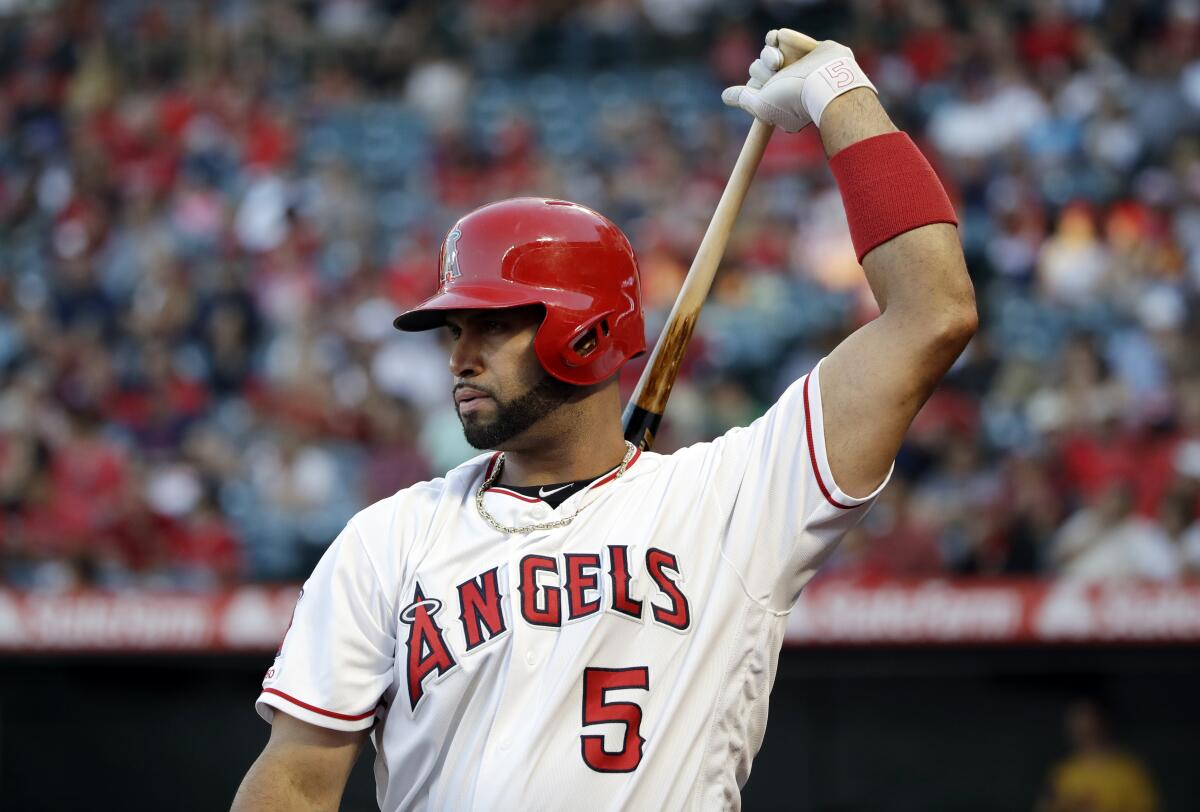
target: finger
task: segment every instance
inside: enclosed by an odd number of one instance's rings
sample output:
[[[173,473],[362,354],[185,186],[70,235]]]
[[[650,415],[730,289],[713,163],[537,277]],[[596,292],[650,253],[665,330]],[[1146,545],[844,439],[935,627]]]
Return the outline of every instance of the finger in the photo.
[[[733,86],[722,92],[722,100],[726,105],[739,108],[757,118],[764,118],[766,113],[762,100],[757,91],[747,86]]]
[[[773,71],[777,70],[784,64],[784,54],[779,48],[768,45],[762,49],[759,59],[766,67]]]
[[[795,113],[778,107],[763,97],[758,91],[746,86],[734,86],[725,89],[722,94],[722,100],[726,105],[739,108],[750,114],[755,118],[772,125],[780,127],[789,132],[796,132],[812,122],[806,117],[800,117]]]
[[[749,72],[751,79],[747,84],[751,88],[758,89],[774,75],[775,71],[769,68],[760,60],[756,60],[750,65]]]
[[[757,91],[746,86],[737,86],[726,89],[722,94],[722,101],[731,106],[740,108],[754,117],[771,124],[779,124],[790,123],[794,117],[767,102],[761,96]]]
[[[773,29],[768,31],[765,37],[766,45],[773,47],[778,47],[779,43],[779,30]]]
[[[725,89],[722,93],[721,98],[723,103],[729,106],[745,109],[741,103],[742,94],[747,90],[746,86],[732,86]]]

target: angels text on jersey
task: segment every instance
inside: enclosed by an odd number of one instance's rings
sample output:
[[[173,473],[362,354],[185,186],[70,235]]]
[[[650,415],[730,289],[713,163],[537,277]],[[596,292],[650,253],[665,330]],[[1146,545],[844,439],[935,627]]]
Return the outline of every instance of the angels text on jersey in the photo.
[[[648,548],[643,559],[632,561],[627,545],[609,545],[602,553],[565,553],[554,556],[529,554],[521,558],[519,583],[514,587],[503,584],[502,567],[497,565],[459,583],[453,595],[426,594],[418,575],[408,604],[399,612],[399,620],[408,627],[404,640],[409,710],[416,713],[431,680],[439,680],[453,671],[461,658],[507,633],[514,621],[541,627],[555,628],[606,612],[640,623],[651,622],[685,633],[691,626],[691,607],[682,587],[680,564],[675,554],[659,548]],[[648,577],[636,578],[638,568]]]

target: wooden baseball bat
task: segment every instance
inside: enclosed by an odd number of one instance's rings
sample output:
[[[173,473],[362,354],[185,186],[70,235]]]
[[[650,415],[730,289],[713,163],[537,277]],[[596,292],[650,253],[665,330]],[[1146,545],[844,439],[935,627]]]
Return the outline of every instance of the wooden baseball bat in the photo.
[[[724,253],[735,221],[773,131],[774,127],[755,118],[665,325],[623,416],[624,437],[644,450],[651,447],[700,312]],[[818,41],[789,29],[779,29],[777,46],[784,52],[785,65],[793,63],[815,47]]]

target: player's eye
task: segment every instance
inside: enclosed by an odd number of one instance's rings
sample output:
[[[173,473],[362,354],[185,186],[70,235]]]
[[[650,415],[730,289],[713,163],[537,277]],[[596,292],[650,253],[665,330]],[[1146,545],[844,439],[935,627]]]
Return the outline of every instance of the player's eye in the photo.
[[[447,323],[446,328],[447,332],[452,340],[456,340],[461,337],[461,328]]]

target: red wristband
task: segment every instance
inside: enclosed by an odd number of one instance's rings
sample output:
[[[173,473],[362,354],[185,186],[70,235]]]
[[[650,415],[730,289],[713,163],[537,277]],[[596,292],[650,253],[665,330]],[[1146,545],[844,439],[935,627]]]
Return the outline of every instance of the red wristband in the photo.
[[[859,262],[874,248],[903,233],[932,223],[958,223],[955,212],[939,179],[928,162],[906,133],[896,132],[871,137],[848,146],[830,158],[829,164],[840,189],[852,239]]]

